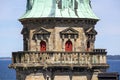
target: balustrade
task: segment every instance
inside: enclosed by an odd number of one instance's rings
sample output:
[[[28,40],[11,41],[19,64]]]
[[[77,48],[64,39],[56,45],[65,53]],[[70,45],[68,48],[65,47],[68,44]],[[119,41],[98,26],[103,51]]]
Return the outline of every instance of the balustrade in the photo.
[[[35,51],[31,52],[33,51],[23,52],[13,52],[12,56],[13,60],[13,62],[11,63],[16,64],[21,64],[19,63],[23,64],[21,63],[28,64],[37,63],[41,65],[47,64],[48,65],[80,65],[78,66],[83,65],[95,65],[106,64],[106,53],[105,51],[101,51],[100,49],[100,53],[97,49],[97,51],[89,52],[37,52]]]

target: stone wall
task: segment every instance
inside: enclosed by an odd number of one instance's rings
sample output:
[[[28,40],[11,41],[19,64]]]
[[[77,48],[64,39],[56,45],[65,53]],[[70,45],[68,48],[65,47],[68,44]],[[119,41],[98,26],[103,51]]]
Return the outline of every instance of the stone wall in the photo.
[[[27,50],[30,51],[40,51],[40,41],[42,40],[46,42],[47,44],[47,51],[65,51],[65,42],[68,40],[72,41],[73,45],[73,51],[86,51],[87,47],[88,35],[87,37],[86,32],[87,28],[89,30],[91,28],[93,28],[94,31],[94,25],[89,25],[84,23],[82,24],[78,22],[80,24],[77,24],[73,21],[68,20],[70,21],[66,22],[54,22],[54,24],[52,23],[50,23],[46,21],[47,22],[43,24],[41,23],[40,25],[39,21],[37,22],[33,22],[29,23],[29,22],[26,24],[27,23],[23,24],[25,29],[26,27],[29,32],[29,34],[28,45],[27,45],[29,49]],[[71,28],[77,31],[78,31],[78,36],[75,40],[75,38],[66,38],[62,39],[60,33],[62,31],[68,28]],[[41,28],[51,33],[48,35],[49,37],[41,39],[36,39],[36,40],[32,37],[34,37],[34,32],[39,29]],[[94,40],[90,42],[90,49],[88,50],[92,51],[94,48]],[[25,44],[24,47],[26,46]]]
[[[48,29],[44,28],[46,30],[50,32],[51,32],[50,37],[49,36],[48,40],[47,46],[48,44],[47,49],[47,51],[65,51],[65,42],[70,39],[66,38],[65,38],[63,42],[61,36],[60,38],[60,33],[61,31],[66,29],[70,27],[56,27],[52,29]],[[73,51],[85,51],[86,49],[86,38],[85,33],[83,29],[84,28],[78,27],[71,27],[74,29],[78,31],[79,33],[79,35],[77,39],[76,40],[72,39],[69,40],[72,41],[73,45]],[[33,34],[34,36],[33,32],[37,29],[29,31],[31,32],[30,35],[31,36],[30,43],[30,50],[33,51],[37,51],[35,50],[40,51],[40,41],[42,40],[37,40],[37,41],[36,43],[34,39],[33,41]],[[47,40],[42,39],[44,40],[43,41],[47,42]],[[36,46],[37,43],[37,48]]]
[[[72,51],[75,52],[87,52],[87,48],[89,48],[89,51],[93,51],[94,47],[95,36],[97,33],[94,29],[94,25],[96,24],[97,20],[87,19],[74,19],[70,18],[68,19],[64,18],[60,19],[58,18],[54,19],[54,18],[49,19],[45,18],[46,19],[40,18],[42,19],[29,19],[21,20],[22,25],[23,23],[23,28],[22,32],[23,36],[23,40],[24,44],[23,43],[24,49],[24,51],[40,51],[40,42],[43,41],[46,43],[46,51],[58,51],[65,52],[65,44],[69,39],[72,43]],[[50,70],[44,69],[40,67],[36,67],[34,66],[30,68],[27,68],[27,66],[22,68],[16,67],[17,80],[98,80],[97,77],[97,73],[94,73],[93,69],[86,69],[88,68],[83,69],[83,71],[79,66],[78,70],[75,69],[65,71],[68,69],[68,65],[67,68],[61,71],[61,69],[57,68],[59,67],[55,68],[51,66]],[[80,69],[81,69],[80,72],[79,69]],[[89,45],[88,43],[89,41]],[[64,66],[63,68],[65,68]]]
[[[85,71],[80,72],[70,71],[62,71],[64,72],[54,71],[55,72],[51,71],[47,71],[40,69],[42,70],[38,70],[36,71],[32,69],[26,69],[28,70],[25,69],[23,70],[17,71],[17,80],[98,80],[98,76],[97,78],[98,72],[94,73],[95,72]]]

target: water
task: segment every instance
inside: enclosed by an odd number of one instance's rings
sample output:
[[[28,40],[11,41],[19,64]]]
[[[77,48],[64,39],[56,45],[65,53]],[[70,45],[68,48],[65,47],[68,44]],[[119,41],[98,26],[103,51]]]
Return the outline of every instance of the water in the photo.
[[[11,60],[0,60],[0,80],[15,80],[16,79],[16,75],[15,70],[11,69],[8,68],[8,66],[11,62]]]
[[[16,80],[16,75],[15,70],[11,69],[8,68],[8,66],[11,62],[11,60],[0,60],[0,80]],[[108,64],[110,65],[110,69],[109,67],[108,72],[119,72],[120,75],[120,60],[108,60]]]
[[[119,72],[120,75],[120,60],[109,60],[106,62],[110,65],[110,69],[109,67],[108,72]]]

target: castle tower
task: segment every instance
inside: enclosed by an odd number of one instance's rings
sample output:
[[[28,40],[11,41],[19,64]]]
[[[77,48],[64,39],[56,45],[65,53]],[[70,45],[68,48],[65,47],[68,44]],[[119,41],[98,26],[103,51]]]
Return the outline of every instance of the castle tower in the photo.
[[[13,52],[12,55],[12,63],[10,67],[16,70],[16,76],[17,80],[98,80],[97,76],[99,72],[100,73],[105,72],[108,67],[109,67],[107,63],[106,62],[106,55],[107,53],[105,49],[95,49],[94,45],[97,33],[95,29],[95,25],[99,19],[93,12],[91,8],[90,0],[27,0],[27,7],[26,12],[19,20],[22,24],[24,29],[20,32],[23,36],[23,43],[24,49],[23,51]]]

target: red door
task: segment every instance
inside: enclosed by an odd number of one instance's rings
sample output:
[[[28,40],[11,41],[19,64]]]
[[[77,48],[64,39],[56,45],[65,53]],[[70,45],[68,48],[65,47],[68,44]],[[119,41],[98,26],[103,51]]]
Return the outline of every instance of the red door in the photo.
[[[69,39],[65,44],[65,51],[72,51],[72,43]]]
[[[45,41],[41,41],[40,44],[40,51],[46,51],[46,42]]]

